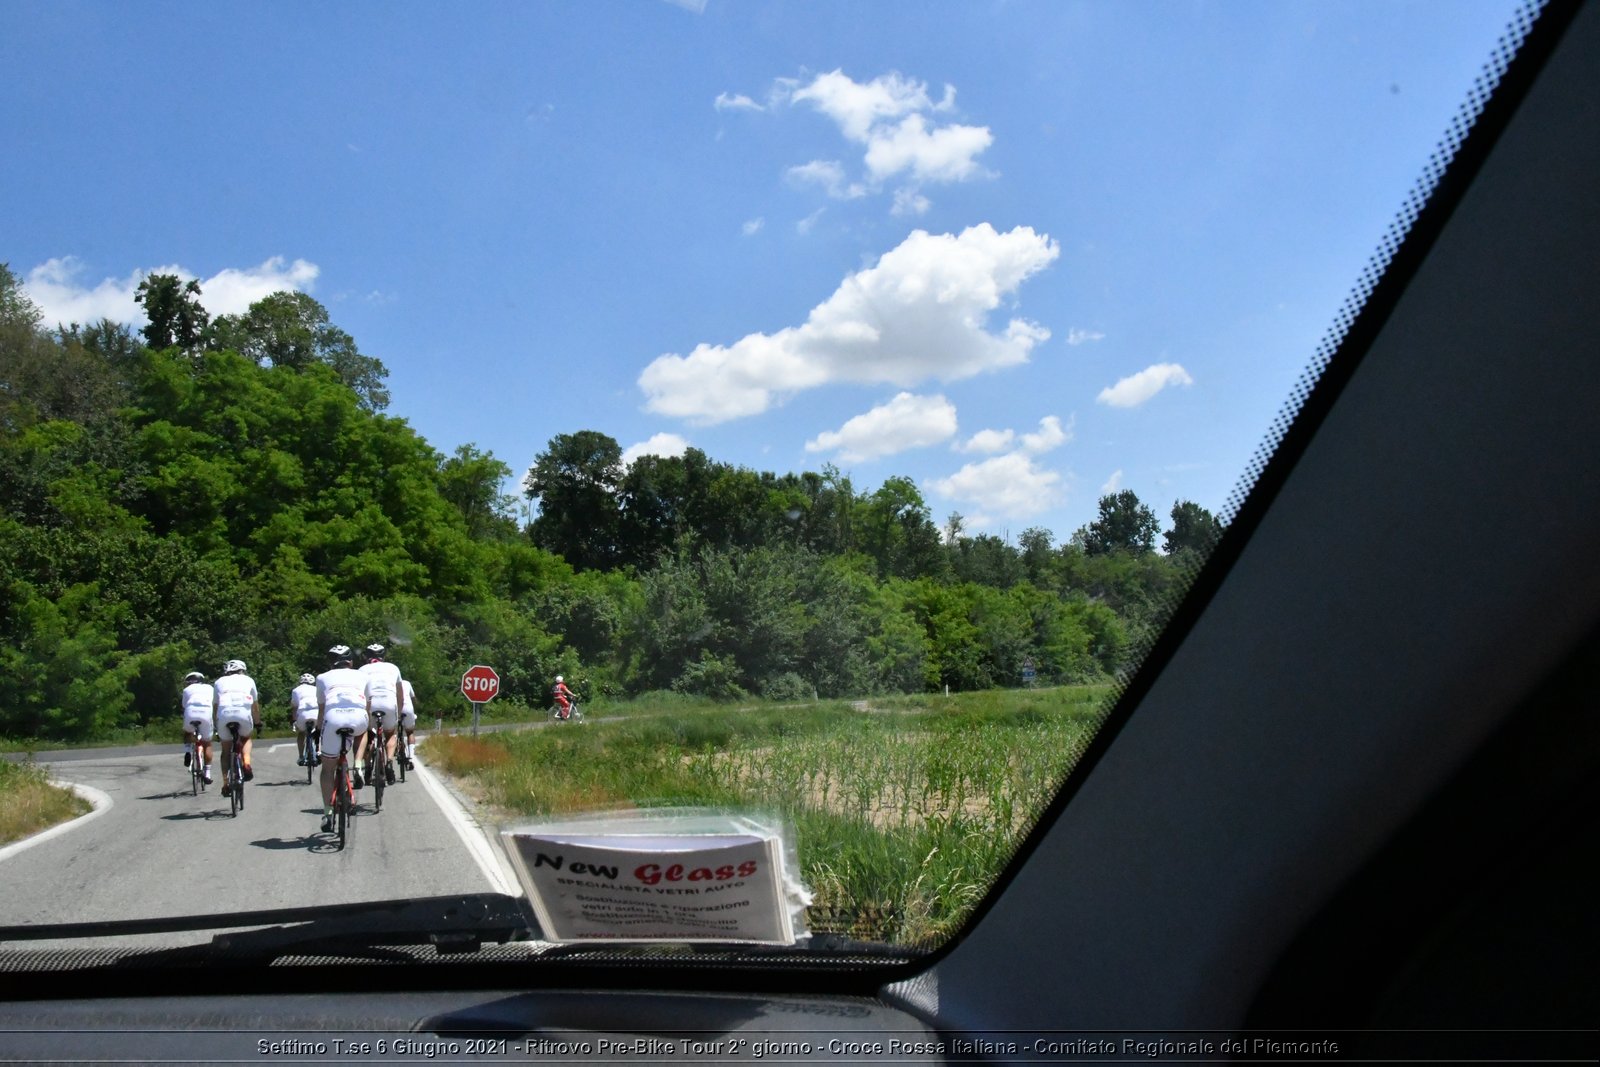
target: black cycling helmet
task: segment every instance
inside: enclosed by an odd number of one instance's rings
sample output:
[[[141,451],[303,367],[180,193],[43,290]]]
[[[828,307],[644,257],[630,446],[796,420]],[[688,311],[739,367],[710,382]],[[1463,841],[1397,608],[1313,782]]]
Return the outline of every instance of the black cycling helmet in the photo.
[[[364,650],[367,658],[370,661],[382,659],[385,651],[385,646],[378,643],[368,644]]]
[[[336,644],[327,651],[331,661],[335,664],[342,662],[349,663],[351,660],[352,653],[349,646],[341,644]]]

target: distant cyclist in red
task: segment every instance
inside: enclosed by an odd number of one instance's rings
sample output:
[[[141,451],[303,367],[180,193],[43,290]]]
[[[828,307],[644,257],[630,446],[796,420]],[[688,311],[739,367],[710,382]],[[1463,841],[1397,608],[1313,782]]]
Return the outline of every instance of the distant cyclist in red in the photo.
[[[562,676],[556,675],[552,693],[558,710],[558,714],[562,719],[570,716],[572,706],[575,700],[575,695],[565,684]]]

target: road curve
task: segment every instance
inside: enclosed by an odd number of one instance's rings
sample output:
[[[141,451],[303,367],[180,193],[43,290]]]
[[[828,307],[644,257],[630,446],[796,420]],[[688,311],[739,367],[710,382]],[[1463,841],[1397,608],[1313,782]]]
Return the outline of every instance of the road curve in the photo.
[[[320,830],[321,806],[290,741],[266,740],[255,749],[255,779],[246,787],[246,809],[234,818],[218,784],[194,797],[180,754],[151,749],[55,761],[45,755],[57,780],[101,790],[112,806],[101,815],[0,861],[0,926],[228,913],[460,893],[503,892],[507,882],[494,871],[498,846],[467,842],[478,831],[462,813],[440,783],[425,784],[422,758],[408,781],[386,789],[382,812],[374,812],[372,788],[357,791],[360,808],[344,852]],[[209,933],[168,933],[96,940],[96,946],[152,947],[209,941]]]

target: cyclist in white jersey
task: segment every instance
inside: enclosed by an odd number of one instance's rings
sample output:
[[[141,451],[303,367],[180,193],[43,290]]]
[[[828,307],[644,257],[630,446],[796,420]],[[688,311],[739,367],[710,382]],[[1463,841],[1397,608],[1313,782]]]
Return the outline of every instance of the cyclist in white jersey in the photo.
[[[298,683],[291,692],[289,702],[289,715],[292,728],[295,733],[298,753],[297,764],[302,767],[308,765],[307,741],[314,726],[318,712],[316,678],[311,673],[303,673]]]
[[[181,694],[180,703],[185,744],[184,763],[187,768],[190,764],[192,756],[189,745],[198,740],[198,747],[203,766],[204,781],[209,785],[212,780],[209,768],[211,763],[211,738],[215,727],[216,693],[203,674],[191,671],[185,677],[185,686]],[[190,725],[197,721],[202,723],[197,735]]]
[[[404,709],[405,697],[399,667],[383,659],[385,650],[383,645],[374,643],[365,648],[367,662],[359,669],[368,679],[369,712],[373,713],[370,726],[375,729],[379,726],[376,713],[383,713],[382,741],[387,759],[384,768],[385,784],[394,784],[393,758],[395,745],[395,730]]]
[[[405,695],[400,715],[400,723],[405,732],[406,751],[408,755],[404,761],[407,770],[413,769],[414,765],[410,755],[414,748],[414,735],[417,719],[414,691],[409,680],[402,679],[401,685]]]
[[[318,702],[317,728],[321,747],[321,794],[324,801],[323,833],[333,833],[333,793],[340,748],[339,728],[351,727],[356,748],[352,760],[352,787],[362,787],[360,768],[368,722],[367,677],[352,667],[352,654],[349,646],[337,645],[328,651],[333,665],[316,679]]]
[[[214,684],[216,703],[216,727],[221,744],[222,767],[226,768],[231,765],[232,743],[228,723],[238,723],[241,740],[242,779],[246,782],[253,780],[252,753],[252,731],[260,728],[260,704],[256,683],[246,672],[246,664],[236,658],[225,665],[224,673]],[[231,785],[225,780],[222,792],[226,796],[231,794]]]

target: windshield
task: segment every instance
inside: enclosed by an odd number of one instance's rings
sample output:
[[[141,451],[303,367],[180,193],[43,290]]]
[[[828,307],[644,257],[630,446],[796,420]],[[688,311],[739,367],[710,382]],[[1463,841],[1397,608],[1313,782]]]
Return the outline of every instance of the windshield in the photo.
[[[392,922],[432,934],[431,951],[473,924],[544,951],[561,917],[544,899],[518,923],[494,902],[626,835],[622,878],[704,904],[607,905],[573,939],[722,940],[884,954],[937,947],[971,915],[1083,750],[1249,486],[1249,465],[1510,20],[1505,0],[1438,5],[1029,3],[852,5],[684,1],[624,6],[489,4],[466,18],[433,9],[12,4],[0,53],[12,89],[0,190],[12,206],[0,248],[0,736],[0,927],[80,924],[51,943],[188,944],[240,920],[224,902],[243,883],[256,910],[421,901]],[[713,915],[717,889],[770,861],[779,872],[764,937]],[[759,859],[675,863],[661,842],[711,826]],[[581,860],[586,878],[611,878],[603,850]],[[671,832],[638,820],[688,808]]]

